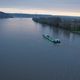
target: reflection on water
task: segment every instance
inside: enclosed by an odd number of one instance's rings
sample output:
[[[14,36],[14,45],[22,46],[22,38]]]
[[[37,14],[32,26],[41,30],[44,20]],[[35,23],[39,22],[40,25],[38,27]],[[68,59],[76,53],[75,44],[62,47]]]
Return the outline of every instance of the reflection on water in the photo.
[[[48,25],[43,25],[33,22],[32,19],[16,18],[12,18],[14,19],[0,19],[0,80],[80,80],[80,35],[75,34],[68,31],[53,27],[47,26]],[[52,36],[54,38],[59,38],[61,41],[61,45],[57,45],[53,44],[47,40],[42,37],[42,34],[48,34]]]
[[[49,34],[52,36],[56,38],[59,38],[63,40],[67,39],[68,43],[70,40],[70,44],[72,40],[73,41],[77,40],[78,41],[77,39],[80,39],[80,35],[78,34],[73,33],[69,31],[58,28],[52,26],[48,26],[44,24],[37,24],[41,26],[42,33],[46,34],[44,33]],[[72,43],[73,43],[73,42],[72,41]]]

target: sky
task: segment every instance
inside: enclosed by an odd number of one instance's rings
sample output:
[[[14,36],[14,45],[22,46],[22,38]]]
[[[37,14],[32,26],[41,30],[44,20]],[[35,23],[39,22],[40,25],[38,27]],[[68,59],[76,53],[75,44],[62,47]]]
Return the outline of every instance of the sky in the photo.
[[[61,15],[76,16],[80,16],[80,0],[0,0],[0,11],[2,11],[12,13],[23,13],[38,14],[48,14],[57,15]]]

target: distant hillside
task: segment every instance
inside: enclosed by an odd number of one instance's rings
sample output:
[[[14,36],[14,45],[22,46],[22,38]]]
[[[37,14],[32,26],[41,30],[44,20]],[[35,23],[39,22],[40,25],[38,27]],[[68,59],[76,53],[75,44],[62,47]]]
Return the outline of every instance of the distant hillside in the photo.
[[[0,18],[12,18],[13,16],[7,13],[1,12],[0,10]]]
[[[40,17],[48,17],[52,15],[48,15],[38,14],[29,14],[17,13],[7,13],[0,11],[0,18],[27,18]]]
[[[38,14],[29,14],[17,13],[8,13],[11,15],[15,18],[17,17],[18,18],[27,18],[40,17],[47,17],[52,15],[48,15]]]

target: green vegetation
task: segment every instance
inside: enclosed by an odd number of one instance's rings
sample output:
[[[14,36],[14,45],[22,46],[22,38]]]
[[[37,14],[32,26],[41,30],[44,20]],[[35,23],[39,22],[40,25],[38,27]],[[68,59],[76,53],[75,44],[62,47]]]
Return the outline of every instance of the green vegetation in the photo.
[[[70,17],[56,16],[51,17],[53,16],[49,17],[35,17],[34,16],[33,21],[43,24],[47,24],[48,25],[57,27],[61,28],[75,32],[80,32],[80,17]]]

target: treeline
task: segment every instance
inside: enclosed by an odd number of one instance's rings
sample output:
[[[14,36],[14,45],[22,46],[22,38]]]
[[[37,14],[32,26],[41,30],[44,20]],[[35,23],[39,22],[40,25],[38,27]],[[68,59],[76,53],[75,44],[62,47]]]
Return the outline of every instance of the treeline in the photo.
[[[59,16],[52,16],[54,17],[50,16],[52,17],[35,17],[32,19],[36,22],[43,24],[47,24],[48,25],[57,27],[62,28],[73,31],[80,31],[80,17],[65,17],[61,16],[63,17]]]

